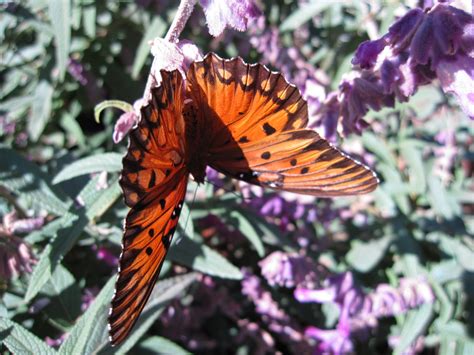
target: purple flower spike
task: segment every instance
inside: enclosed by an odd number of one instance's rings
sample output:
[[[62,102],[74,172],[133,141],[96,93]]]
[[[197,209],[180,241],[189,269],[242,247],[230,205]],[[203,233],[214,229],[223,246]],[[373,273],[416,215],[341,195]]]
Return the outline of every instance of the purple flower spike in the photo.
[[[316,349],[315,354],[333,354],[331,355],[348,354],[353,353],[353,344],[350,338],[350,333],[341,329],[327,330],[323,330],[316,327],[308,327],[305,331],[305,335],[308,337],[313,338],[319,341]]]
[[[338,302],[339,297],[347,292],[353,288],[354,284],[352,273],[347,272],[332,277],[327,280],[327,287],[322,289],[313,290],[302,288],[296,289],[294,295],[296,299],[300,302],[316,302],[320,303],[331,302]]]
[[[221,35],[227,25],[239,31],[245,31],[247,28],[249,20],[257,18],[261,15],[261,12],[252,0],[230,0],[226,1],[218,0],[200,0],[200,3],[204,10],[210,34],[215,37]]]
[[[460,56],[452,60],[442,60],[438,65],[436,72],[443,88],[444,92],[454,94],[463,110],[471,119],[474,119],[474,58],[467,56]]]
[[[383,49],[386,45],[386,39],[383,37],[379,39],[372,41],[365,41],[360,44],[352,60],[352,65],[358,65],[364,69],[368,69],[372,68],[375,64],[378,56]]]
[[[290,288],[290,287],[294,287],[306,282],[313,282],[316,278],[316,265],[308,258],[295,254],[289,254],[277,251],[268,256],[259,263],[262,274],[270,285],[273,286],[277,285]]]
[[[411,10],[389,28],[389,30],[387,38],[389,43],[393,46],[399,48],[403,48],[410,43],[412,37],[424,17],[424,12],[420,9],[416,8],[416,9]]]
[[[423,64],[427,64],[430,57],[431,48],[434,42],[432,20],[429,16],[420,26],[413,38],[410,49],[413,59],[418,63]]]
[[[331,351],[338,354],[352,350],[351,336],[367,337],[367,330],[376,326],[378,318],[399,314],[426,303],[433,303],[434,295],[428,283],[421,279],[401,279],[398,288],[385,284],[379,285],[373,293],[365,294],[355,285],[351,272],[347,272],[328,279],[328,285],[325,289],[311,290],[300,288],[295,291],[295,298],[301,302],[334,302],[339,308],[340,312],[338,324],[336,330],[322,330],[311,326],[306,331],[306,335],[319,340],[318,351]]]
[[[404,102],[417,91],[418,87],[431,83],[434,79],[439,78],[445,92],[453,93],[457,98],[461,107],[470,117],[474,117],[474,64],[474,21],[471,15],[444,2],[439,1],[433,7],[429,6],[424,12],[419,8],[411,10],[390,27],[388,33],[376,40],[363,42],[358,48],[352,62],[357,68],[344,76],[338,92],[330,93],[315,114],[315,121],[322,122],[327,119],[328,112],[333,122],[335,116],[339,130],[345,135],[355,132],[360,133],[367,125],[363,118],[369,109],[378,110],[387,106],[393,106],[396,100]],[[334,103],[334,94],[338,99]]]

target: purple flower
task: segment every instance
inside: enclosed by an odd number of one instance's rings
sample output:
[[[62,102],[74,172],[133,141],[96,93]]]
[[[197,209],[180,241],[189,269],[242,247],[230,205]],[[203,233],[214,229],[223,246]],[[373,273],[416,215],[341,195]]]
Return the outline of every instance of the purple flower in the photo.
[[[253,0],[230,0],[226,1],[218,0],[200,0],[201,7],[203,7],[210,34],[215,37],[219,36],[224,30],[228,26],[240,31],[245,31],[247,28],[249,20],[254,19],[260,16],[261,12],[254,2]]]
[[[366,330],[377,326],[377,319],[382,317],[391,316],[402,313],[426,303],[433,303],[434,295],[428,283],[422,279],[401,279],[398,288],[385,284],[379,285],[376,290],[368,294],[363,293],[361,289],[355,285],[351,272],[347,272],[328,279],[328,284],[326,288],[314,290],[300,288],[295,290],[295,298],[301,302],[316,302],[320,303],[333,302],[339,307],[340,313],[338,325],[335,330],[322,330],[315,327],[308,328],[307,334],[321,341],[320,348],[332,349],[337,354],[335,347],[343,352],[350,347],[350,336],[356,334],[360,336],[366,335]]]
[[[463,111],[472,119],[474,119],[474,58],[466,55],[462,56],[459,56],[452,59],[444,59],[439,61],[436,71],[438,77],[445,93],[451,93],[455,95]]]
[[[85,88],[90,101],[93,102],[97,102],[102,100],[104,96],[104,90],[97,85],[97,81],[95,77],[91,71],[87,70],[81,62],[73,58],[69,58],[68,65],[67,69],[70,75]]]
[[[80,62],[74,59],[70,58],[69,58],[67,70],[72,77],[82,85],[85,86],[88,82],[84,72],[84,68]]]
[[[14,233],[27,233],[39,228],[43,225],[45,219],[41,218],[17,219],[15,211],[6,214],[3,218],[3,222],[0,226],[0,279],[7,280],[14,278],[23,273],[32,273],[32,266],[36,261],[30,247],[20,238],[14,235]]]
[[[37,217],[21,219],[18,219],[16,211],[12,211],[3,217],[3,225],[7,233],[11,235],[18,233],[23,234],[31,232],[40,228],[44,225],[45,220],[43,216]]]
[[[309,346],[304,337],[299,325],[295,322],[283,311],[272,297],[271,293],[263,288],[260,279],[256,276],[245,272],[245,276],[241,283],[242,285],[242,293],[250,299],[254,305],[256,311],[272,332],[280,335],[280,339],[288,344],[292,348],[294,353],[300,352],[305,353],[309,351]]]
[[[343,329],[325,330],[314,327],[308,327],[305,331],[305,336],[318,340],[319,342],[316,348],[315,354],[330,354],[335,355],[344,354],[348,354],[353,352],[353,344],[350,338],[350,333]]]
[[[48,336],[45,337],[45,340],[46,344],[52,347],[56,348],[60,347],[65,340],[66,340],[69,335],[69,333],[64,333],[57,338],[52,338]]]
[[[115,254],[111,252],[108,248],[102,247],[95,247],[96,251],[96,256],[98,260],[101,260],[105,262],[108,266],[116,268],[118,264],[118,259],[115,255]]]
[[[81,312],[85,312],[93,302],[98,294],[100,290],[98,287],[95,286],[91,288],[86,288],[84,289],[84,293],[81,297],[82,302],[81,305]]]
[[[16,125],[14,121],[10,121],[6,115],[0,115],[0,136],[5,135],[10,135],[14,133],[15,131]]]
[[[376,62],[378,56],[382,51],[386,45],[385,38],[381,38],[373,41],[366,41],[361,43],[358,47],[351,64],[358,65],[363,69],[368,69],[374,66]]]
[[[384,107],[392,107],[396,100],[403,102],[408,100],[417,90],[419,86],[428,84],[438,77],[443,90],[456,96],[462,108],[470,117],[474,117],[474,22],[471,15],[444,3],[440,2],[425,12],[418,8],[411,10],[391,26],[387,34],[374,41],[366,41],[359,45],[352,62],[356,66],[356,70],[346,74],[339,85],[339,91],[329,95],[314,114],[319,125],[328,126],[330,133],[335,132],[336,121],[344,135],[354,132],[360,132],[369,125],[362,119],[370,109],[377,111]]]
[[[113,140],[116,144],[120,142],[128,133],[131,128],[138,122],[138,118],[137,114],[133,111],[129,112],[126,112],[121,115],[117,121],[114,128],[113,135]]]
[[[205,350],[210,351],[218,346],[217,342],[208,335],[205,329],[211,318],[220,317],[224,317],[236,323],[239,323],[240,306],[231,296],[227,287],[221,287],[211,278],[207,276],[203,276],[197,288],[193,293],[193,302],[184,304],[179,300],[174,300],[161,316],[160,320],[163,326],[162,335],[170,339],[179,341],[184,344],[188,348],[194,350]],[[229,343],[227,347],[233,347]]]
[[[452,178],[452,168],[458,155],[458,150],[455,133],[453,129],[450,127],[438,133],[435,138],[442,146],[434,148],[434,152],[436,159],[434,169],[434,173],[440,177],[443,183],[447,184]]]
[[[318,278],[317,276],[319,273],[316,266],[310,258],[294,254],[290,254],[278,251],[276,251],[266,257],[266,258],[259,262],[262,274],[270,285],[273,286],[277,285],[288,288],[298,286],[313,284],[313,285]]]

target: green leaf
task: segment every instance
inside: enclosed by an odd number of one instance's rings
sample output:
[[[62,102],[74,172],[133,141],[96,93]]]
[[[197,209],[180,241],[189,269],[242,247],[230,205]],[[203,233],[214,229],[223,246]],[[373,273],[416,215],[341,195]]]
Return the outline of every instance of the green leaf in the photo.
[[[155,16],[153,20],[149,26],[147,26],[147,30],[139,44],[133,65],[132,70],[132,79],[137,80],[141,70],[147,58],[150,54],[150,46],[149,41],[157,37],[163,37],[167,28],[167,24],[159,17]]]
[[[418,145],[416,141],[410,140],[403,140],[400,145],[400,151],[401,155],[407,163],[409,172],[410,189],[412,193],[423,194],[426,190],[426,179],[421,148]]]
[[[343,3],[346,1],[340,0],[319,0],[316,2],[303,5],[284,20],[280,26],[280,31],[284,31],[295,30],[314,17],[331,6],[337,3]]]
[[[0,338],[2,339],[2,343],[12,354],[55,354],[56,351],[30,332],[18,324],[6,318],[0,317]]]
[[[400,336],[400,341],[394,350],[394,354],[403,354],[406,349],[421,335],[425,332],[430,322],[433,315],[433,304],[428,303],[423,305],[418,309],[409,311],[406,315],[406,317]]]
[[[61,83],[64,79],[68,63],[70,43],[71,25],[71,19],[70,0],[49,0],[49,16],[54,32],[56,48],[56,58],[59,74],[59,80]]]
[[[175,343],[165,338],[157,336],[152,336],[139,344],[140,351],[144,351],[147,353],[165,354],[182,355],[192,354]]]
[[[6,148],[0,148],[0,185],[6,186],[10,191],[15,192],[27,203],[38,209],[45,209],[49,212],[56,215],[62,215],[68,210],[69,206],[72,202],[67,198],[63,197],[60,199],[56,196],[64,196],[64,194],[50,184],[49,179],[35,164],[27,160],[13,150]],[[25,206],[25,208],[30,208],[30,206]]]
[[[71,104],[70,112],[65,112],[61,118],[60,123],[62,128],[66,131],[68,136],[76,140],[78,144],[81,148],[85,148],[86,144],[86,139],[82,129],[76,119],[81,110],[80,104],[76,101]]]
[[[382,140],[372,133],[366,131],[362,136],[362,139],[364,146],[375,154],[382,160],[387,163],[390,167],[397,168],[396,160],[389,147],[387,146],[386,141]]]
[[[404,182],[400,173],[396,168],[385,163],[379,163],[378,166],[378,170],[384,177],[385,181],[382,185],[381,188],[391,195],[400,210],[406,215],[410,215],[410,203],[408,197],[409,188],[405,182]]]
[[[96,348],[101,344],[105,343],[107,328],[106,326],[108,310],[113,293],[115,280],[115,276],[112,276],[81,318],[77,322],[62,345],[59,350],[59,354],[78,354],[93,353],[91,352],[86,352],[86,348],[92,346]]]
[[[96,192],[96,198],[90,206],[86,206],[86,215],[89,220],[93,220],[105,213],[115,202],[121,195],[121,190],[118,183],[118,180],[116,180],[106,189],[101,191],[99,196],[97,196],[98,193]]]
[[[85,4],[83,8],[83,19],[84,33],[89,37],[93,39],[96,35],[96,7],[94,2],[90,2],[92,3]]]
[[[73,323],[81,311],[81,290],[73,275],[64,267],[61,265],[57,266],[50,280],[45,285],[42,290],[42,293],[48,296],[51,302],[45,309],[44,311],[55,323],[59,323],[66,327]]]
[[[84,158],[76,161],[66,166],[62,171],[57,174],[53,180],[54,184],[87,174],[104,171],[109,172],[116,172],[122,170],[122,155],[117,153],[102,153]]]
[[[62,217],[63,221],[63,225],[51,242],[44,249],[39,260],[34,269],[30,280],[25,298],[26,302],[30,300],[40,291],[44,284],[48,281],[65,254],[73,247],[83,230],[91,220],[95,219],[103,214],[115,201],[120,195],[120,191],[117,180],[106,189],[99,191],[96,190],[96,179],[92,179],[84,188],[79,195],[84,203],[84,208],[78,211],[79,215],[68,213]]]
[[[235,210],[230,213],[230,217],[225,220],[232,225],[246,237],[252,244],[255,248],[259,256],[262,257],[265,255],[265,249],[260,236],[250,221],[246,217],[244,214],[237,210]]]
[[[378,239],[372,240],[367,242],[363,242],[356,240],[351,243],[351,249],[346,256],[348,263],[355,269],[360,272],[365,273],[371,271],[381,261],[385,254],[388,247],[393,240],[392,236],[388,235]]]
[[[175,262],[179,263],[206,274],[223,278],[240,280],[243,276],[239,269],[219,254],[205,245],[204,245],[185,237],[178,243],[174,243],[169,250],[169,259]]]
[[[161,281],[156,284],[145,307],[136,324],[124,342],[117,348],[112,349],[114,354],[127,354],[132,348],[148,330],[153,325],[170,301],[176,298],[195,281],[198,280],[198,273],[190,273],[184,275],[166,279]],[[110,346],[101,353],[112,353]]]
[[[184,235],[185,236],[191,239],[193,239],[194,235],[194,227],[192,215],[190,209],[186,203],[183,203],[183,207],[182,208],[180,217],[178,222],[180,227],[181,228]]]
[[[430,271],[430,277],[435,280],[440,284],[448,282],[457,279],[461,278],[462,274],[464,271],[462,267],[455,260],[451,259],[452,260],[445,260],[438,263],[433,266]]]
[[[41,80],[36,88],[35,93],[33,99],[31,110],[31,115],[28,120],[27,129],[30,139],[35,142],[39,139],[51,115],[52,102],[53,96],[53,88],[49,82],[45,80]]]
[[[55,270],[65,253],[71,249],[80,234],[87,224],[88,222],[85,217],[79,217],[76,215],[69,213],[62,217],[62,227],[52,241],[44,249],[37,264],[36,264],[31,276],[27,291],[25,297],[25,302],[29,302],[42,288],[45,284],[50,279],[52,274]]]
[[[449,220],[453,218],[460,213],[460,209],[453,199],[449,194],[439,178],[433,175],[428,179],[428,198],[435,213],[439,216]]]

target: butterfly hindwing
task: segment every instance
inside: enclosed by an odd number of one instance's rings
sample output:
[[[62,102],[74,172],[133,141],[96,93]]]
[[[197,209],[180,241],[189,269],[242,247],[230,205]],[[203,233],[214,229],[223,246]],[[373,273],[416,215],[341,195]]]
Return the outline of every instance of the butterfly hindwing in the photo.
[[[228,60],[222,59],[211,53],[202,62],[194,63],[188,73],[190,94],[198,104],[201,111],[201,117],[212,130],[212,135],[208,138],[212,143],[209,148],[209,165],[219,171],[229,176],[255,184],[276,189],[324,197],[359,194],[372,191],[379,184],[375,174],[369,169],[332,146],[314,131],[306,128],[308,120],[308,111],[306,102],[301,96],[297,88],[290,84],[278,73],[272,72],[262,65],[248,65],[239,58]]]
[[[184,123],[181,111],[182,93],[181,88],[182,80],[178,72],[167,73],[163,72],[163,82],[161,87],[152,91],[152,103],[141,110],[141,119],[137,126],[130,134],[130,143],[128,151],[123,160],[123,169],[120,183],[124,193],[125,201],[131,208],[126,218],[119,272],[109,318],[109,330],[112,344],[118,344],[127,336],[145,305],[157,279],[176,227],[186,192],[188,173],[185,167],[184,130]]]

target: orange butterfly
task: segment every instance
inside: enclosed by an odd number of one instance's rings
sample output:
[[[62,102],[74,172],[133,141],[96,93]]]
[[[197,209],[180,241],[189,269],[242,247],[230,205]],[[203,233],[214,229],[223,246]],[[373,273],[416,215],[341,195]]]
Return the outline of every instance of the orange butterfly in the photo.
[[[248,65],[239,58],[224,60],[212,53],[199,62],[194,62],[189,68],[185,85],[179,71],[163,72],[161,86],[153,90],[151,103],[142,109],[140,123],[130,134],[129,150],[123,160],[123,169],[120,181],[126,203],[131,209],[126,218],[119,274],[109,319],[111,343],[117,344],[124,340],[137,320],[154,286],[175,231],[185,195],[189,174],[199,183],[204,182],[206,165],[226,175],[246,182],[275,189],[323,197],[359,194],[370,192],[376,188],[378,180],[372,171],[333,147],[314,131],[306,128],[308,120],[307,104],[296,87],[288,83],[279,73],[271,72],[262,64]]]

